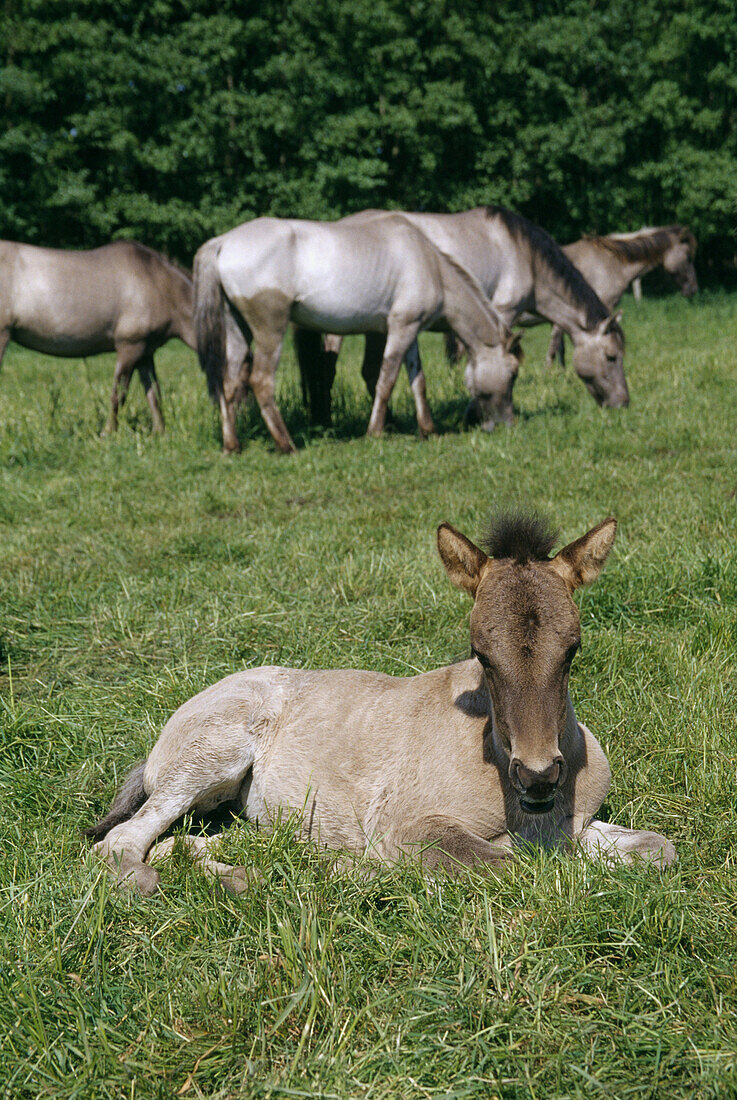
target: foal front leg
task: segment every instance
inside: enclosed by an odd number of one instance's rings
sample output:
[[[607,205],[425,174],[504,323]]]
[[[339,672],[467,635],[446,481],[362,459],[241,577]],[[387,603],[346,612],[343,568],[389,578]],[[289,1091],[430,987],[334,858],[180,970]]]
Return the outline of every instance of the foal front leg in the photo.
[[[466,868],[480,869],[486,866],[498,867],[515,857],[511,839],[506,833],[496,839],[498,843],[492,843],[465,828],[455,821],[438,816],[420,821],[401,842],[400,851],[420,860],[425,869],[433,871],[440,867],[453,875],[458,875]]]
[[[677,859],[674,845],[665,837],[655,832],[630,829],[609,823],[593,820],[574,840],[588,854],[596,858],[629,864],[640,862],[652,864],[662,869],[673,864]]]

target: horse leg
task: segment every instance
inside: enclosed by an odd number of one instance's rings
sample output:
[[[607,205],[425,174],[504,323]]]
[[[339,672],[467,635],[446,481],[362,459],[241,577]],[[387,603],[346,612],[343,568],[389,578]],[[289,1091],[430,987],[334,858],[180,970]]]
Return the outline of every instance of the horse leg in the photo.
[[[421,324],[417,321],[405,323],[390,320],[383,360],[376,385],[374,401],[367,434],[375,436],[381,434],[385,423],[388,403],[396,381],[404,354],[417,335]]]
[[[134,344],[119,344],[116,348],[117,359],[115,368],[111,398],[111,408],[108,420],[102,434],[110,434],[116,432],[118,427],[118,413],[125,403],[130,382],[133,373],[145,352],[145,346],[142,342]]]
[[[549,368],[553,366],[556,356],[560,359],[561,366],[565,366],[565,357],[564,334],[562,329],[557,325],[553,325],[546,358],[546,366]]]
[[[328,337],[323,346],[323,339],[320,333],[298,327],[294,331],[294,344],[300,372],[303,400],[309,410],[311,424],[329,427],[331,422],[331,391],[336,371],[337,352],[328,351]]]
[[[435,427],[426,397],[426,386],[425,377],[421,362],[417,338],[416,337],[405,354],[404,361],[408,377],[415,401],[419,430],[423,438],[435,433]]]
[[[655,832],[635,830],[593,819],[575,838],[579,846],[591,856],[628,864],[644,862],[663,868],[675,863],[676,857],[674,845],[665,837]]]
[[[281,350],[281,340],[275,348],[264,349],[254,345],[254,361],[250,379],[251,388],[257,400],[264,420],[278,448],[284,453],[295,453],[296,449],[275,401],[275,374]]]
[[[232,309],[225,308],[225,360],[222,383],[218,395],[218,400],[221,416],[224,453],[239,452],[240,446],[236,429],[236,409],[239,402],[244,401],[247,395],[250,369],[250,349],[246,336],[235,318]]]
[[[146,395],[152,416],[154,433],[160,434],[164,432],[164,423],[160,407],[160,389],[154,365],[153,354],[148,352],[139,364],[139,373]]]
[[[235,303],[248,323],[253,339],[253,361],[249,381],[251,389],[258,402],[262,416],[278,448],[285,453],[296,452],[295,447],[275,401],[275,376],[281,353],[284,337],[288,327],[291,301],[279,291],[269,291],[261,293],[253,298]]]
[[[465,351],[465,346],[458,336],[451,330],[444,334],[445,352],[446,358],[450,366],[457,366]]]
[[[213,851],[221,840],[223,833],[210,836],[198,836],[186,835],[182,837],[171,837],[154,845],[145,862],[150,863],[169,855],[177,842],[181,843],[192,858],[194,863],[199,865],[205,873],[218,880],[229,893],[236,895],[244,893],[262,877],[257,869],[226,864],[213,858]]]
[[[10,340],[10,329],[2,329],[0,332],[0,366],[1,366],[3,357],[8,344]]]
[[[364,354],[361,372],[369,394],[373,400],[375,396],[377,383],[386,345],[386,333],[366,332],[365,337]]]

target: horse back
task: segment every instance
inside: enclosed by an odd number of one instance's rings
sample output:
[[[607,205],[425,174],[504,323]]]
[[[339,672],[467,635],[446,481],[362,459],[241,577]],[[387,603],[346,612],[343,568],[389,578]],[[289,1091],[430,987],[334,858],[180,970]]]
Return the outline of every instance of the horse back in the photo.
[[[235,302],[248,302],[265,293],[277,291],[289,305],[292,319],[301,324],[337,332],[364,331],[371,328],[383,330],[389,311],[406,305],[407,311],[432,312],[442,300],[442,287],[436,254],[428,242],[400,217],[392,225],[379,219],[338,222],[319,222],[294,219],[260,218],[242,225],[220,238],[218,268],[225,293]]]
[[[6,241],[0,243],[0,262],[7,275],[0,307],[17,341],[36,350],[59,355],[81,355],[112,350],[120,339],[134,342],[150,339],[152,334],[167,338],[174,314],[189,306],[191,316],[191,282],[158,254],[136,242],[118,241],[90,250],[60,250]]]

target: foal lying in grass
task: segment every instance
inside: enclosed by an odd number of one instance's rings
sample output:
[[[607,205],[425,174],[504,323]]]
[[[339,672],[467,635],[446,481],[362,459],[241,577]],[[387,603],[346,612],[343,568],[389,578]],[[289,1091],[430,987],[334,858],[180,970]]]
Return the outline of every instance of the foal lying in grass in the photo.
[[[492,527],[485,553],[447,523],[438,528],[438,550],[451,581],[475,599],[470,619],[472,659],[406,679],[358,670],[312,671],[266,666],[230,675],[184,704],[169,720],[146,762],[133,769],[105,818],[87,832],[119,881],[134,884],[147,896],[158,888],[161,876],[146,860],[171,848],[173,839],[151,848],[158,837],[182,815],[234,801],[240,814],[267,829],[280,812],[300,812],[303,834],[326,847],[393,861],[412,854],[431,869],[494,864],[514,856],[515,846],[525,842],[553,848],[573,847],[628,863],[639,857],[664,867],[675,860],[674,846],[660,834],[629,829],[593,820],[610,786],[610,769],[601,747],[587,728],[577,722],[568,692],[569,668],[580,643],[580,620],[571,593],[596,579],[615,539],[616,520],[609,518],[549,558],[555,537],[539,518],[501,518]],[[231,867],[210,858],[211,838],[189,837],[184,840],[206,868],[236,893],[247,889],[248,869]]]

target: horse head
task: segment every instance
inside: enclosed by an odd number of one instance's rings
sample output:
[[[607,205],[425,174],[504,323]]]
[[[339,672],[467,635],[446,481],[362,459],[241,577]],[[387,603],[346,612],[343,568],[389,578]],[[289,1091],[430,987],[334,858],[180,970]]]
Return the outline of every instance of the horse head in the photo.
[[[629,394],[623,366],[624,346],[624,335],[620,325],[623,312],[619,311],[601,320],[592,330],[579,332],[574,342],[573,362],[575,370],[599,405],[606,407],[617,408],[629,405]]]
[[[692,233],[686,227],[679,227],[673,235],[672,243],[663,256],[663,267],[674,279],[681,293],[688,298],[694,297],[698,290],[698,282],[693,261],[696,249],[696,240]]]
[[[475,599],[470,619],[471,647],[481,667],[490,697],[495,735],[507,759],[508,778],[524,813],[547,813],[554,807],[557,790],[565,777],[566,763],[561,747],[568,715],[568,686],[571,663],[580,645],[580,618],[571,594],[579,587],[593,582],[600,573],[615,538],[616,520],[608,518],[549,559],[555,535],[540,517],[502,517],[492,528],[487,543],[488,554],[447,523],[438,528],[438,550],[451,581]]]
[[[514,418],[513,405],[513,388],[523,356],[520,333],[508,333],[502,344],[484,345],[474,353],[470,350],[464,380],[472,399],[466,410],[465,419],[467,425],[479,424],[487,431],[492,431],[498,422],[512,423]]]

